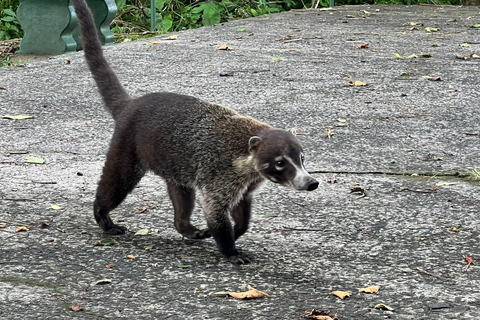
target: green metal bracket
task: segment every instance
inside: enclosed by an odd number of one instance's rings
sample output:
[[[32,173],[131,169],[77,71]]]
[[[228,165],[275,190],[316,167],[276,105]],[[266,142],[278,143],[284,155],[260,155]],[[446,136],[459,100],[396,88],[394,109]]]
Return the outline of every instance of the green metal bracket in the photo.
[[[54,55],[76,50],[81,48],[79,38],[80,32],[76,15],[70,0],[20,0],[20,5],[17,11],[17,16],[25,33],[20,45],[19,53],[50,54]],[[99,32],[99,37],[102,44],[109,44],[113,43],[113,35],[109,28],[110,23],[115,17],[117,10],[115,0],[86,0],[94,13],[95,22]]]
[[[151,31],[156,31],[156,2],[155,0],[151,0]]]

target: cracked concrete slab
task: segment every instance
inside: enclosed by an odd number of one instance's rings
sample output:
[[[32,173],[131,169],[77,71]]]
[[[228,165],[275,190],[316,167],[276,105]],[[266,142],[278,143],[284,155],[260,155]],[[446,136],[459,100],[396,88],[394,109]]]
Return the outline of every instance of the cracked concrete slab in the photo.
[[[254,264],[235,268],[220,257],[213,240],[197,241],[185,240],[174,230],[172,208],[160,177],[148,175],[112,216],[130,229],[128,234],[116,237],[113,246],[94,246],[105,237],[92,218],[92,201],[114,124],[103,106],[80,52],[0,69],[0,114],[29,114],[35,118],[24,120],[0,119],[0,312],[4,319],[125,318],[186,319],[300,319],[305,310],[334,310],[341,319],[479,319],[480,315],[480,266],[473,265],[465,272],[464,256],[480,257],[479,183],[462,178],[480,165],[480,121],[478,83],[480,59],[456,59],[480,52],[480,29],[470,27],[480,22],[480,11],[477,7],[391,6],[348,6],[329,11],[295,11],[242,20],[178,33],[178,40],[152,44],[147,39],[105,47],[105,54],[132,97],[155,91],[174,91],[218,102],[281,128],[297,127],[307,158],[307,168],[322,182],[317,192],[299,193],[269,184],[256,197],[251,228],[238,242],[238,246],[254,258]],[[270,294],[271,298],[243,301],[209,295],[216,291],[245,291],[247,284]],[[380,285],[378,294],[358,293],[358,289],[371,285]],[[347,290],[352,296],[342,301],[329,293],[335,290]],[[194,213],[195,225],[206,226],[199,205]],[[26,156],[42,157],[46,164],[27,164]],[[134,236],[138,229],[156,230],[151,236]],[[396,310],[392,311],[373,309],[380,302]],[[350,81],[361,81],[368,86],[344,86]],[[396,59],[395,52],[402,56],[417,55],[417,59]],[[21,224],[29,227],[29,232],[14,232]],[[76,313],[69,308],[80,304],[85,310]],[[233,51],[217,50],[225,42]],[[443,81],[429,81],[427,77],[441,77]],[[426,32],[427,27],[439,28],[437,32]],[[96,283],[103,279],[112,280],[104,285]],[[62,206],[63,210],[53,210],[51,205]],[[368,42],[367,49],[355,49]],[[331,126],[331,138],[324,136]]]

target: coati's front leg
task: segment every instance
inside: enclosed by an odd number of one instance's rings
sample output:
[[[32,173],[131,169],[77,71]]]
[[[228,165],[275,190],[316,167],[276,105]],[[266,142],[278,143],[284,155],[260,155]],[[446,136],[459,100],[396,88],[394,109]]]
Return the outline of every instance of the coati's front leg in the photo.
[[[234,227],[234,236],[235,240],[239,238],[242,235],[248,230],[249,222],[251,214],[251,203],[252,199],[248,192],[237,205],[231,210],[231,215],[235,224]]]
[[[195,203],[195,191],[194,189],[181,186],[171,183],[167,183],[168,191],[170,197],[174,208],[175,222],[175,227],[179,233],[188,238],[193,239],[201,239],[211,237],[209,230],[200,230],[191,224],[190,219]]]
[[[203,207],[209,231],[215,240],[221,253],[231,262],[235,264],[244,264],[252,262],[249,257],[238,252],[235,246],[235,237],[229,217],[229,202],[230,198],[213,193],[209,193],[203,192]]]
[[[107,233],[112,235],[125,233],[128,228],[115,224],[111,219],[109,213],[117,207],[133,189],[144,175],[145,171],[138,158],[134,152],[135,148],[128,148],[128,143],[113,139],[103,170],[101,178],[98,185],[94,207],[94,217],[101,228]]]

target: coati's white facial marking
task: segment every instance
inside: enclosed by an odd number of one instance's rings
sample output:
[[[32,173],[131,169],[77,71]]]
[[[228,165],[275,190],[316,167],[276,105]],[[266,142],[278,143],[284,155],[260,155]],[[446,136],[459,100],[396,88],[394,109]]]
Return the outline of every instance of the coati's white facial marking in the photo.
[[[295,189],[300,190],[304,189],[304,186],[309,183],[308,182],[312,180],[312,178],[308,172],[306,170],[303,164],[304,157],[302,152],[300,155],[300,165],[297,165],[294,160],[290,157],[286,155],[284,157],[294,168],[295,166],[296,172],[295,177],[290,181],[288,182],[290,187],[294,188]]]
[[[270,164],[269,163],[265,163],[257,166],[257,170],[264,170],[268,168]]]
[[[270,176],[271,177],[267,177],[269,180],[275,183],[279,181],[275,178]]]

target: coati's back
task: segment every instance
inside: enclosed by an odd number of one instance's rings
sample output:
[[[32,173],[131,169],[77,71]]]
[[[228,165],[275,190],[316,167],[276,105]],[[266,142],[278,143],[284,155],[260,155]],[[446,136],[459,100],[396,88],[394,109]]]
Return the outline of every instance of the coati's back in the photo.
[[[169,181],[190,186],[198,185],[198,179],[205,183],[216,175],[211,172],[203,172],[204,167],[213,168],[219,172],[229,170],[236,159],[249,156],[248,143],[249,137],[256,135],[273,127],[250,117],[245,117],[240,115],[232,109],[189,96],[165,92],[149,94],[131,101],[128,107],[122,114],[122,119],[118,121],[116,131],[122,132],[129,128],[131,134],[135,136],[138,154],[147,168]]]

